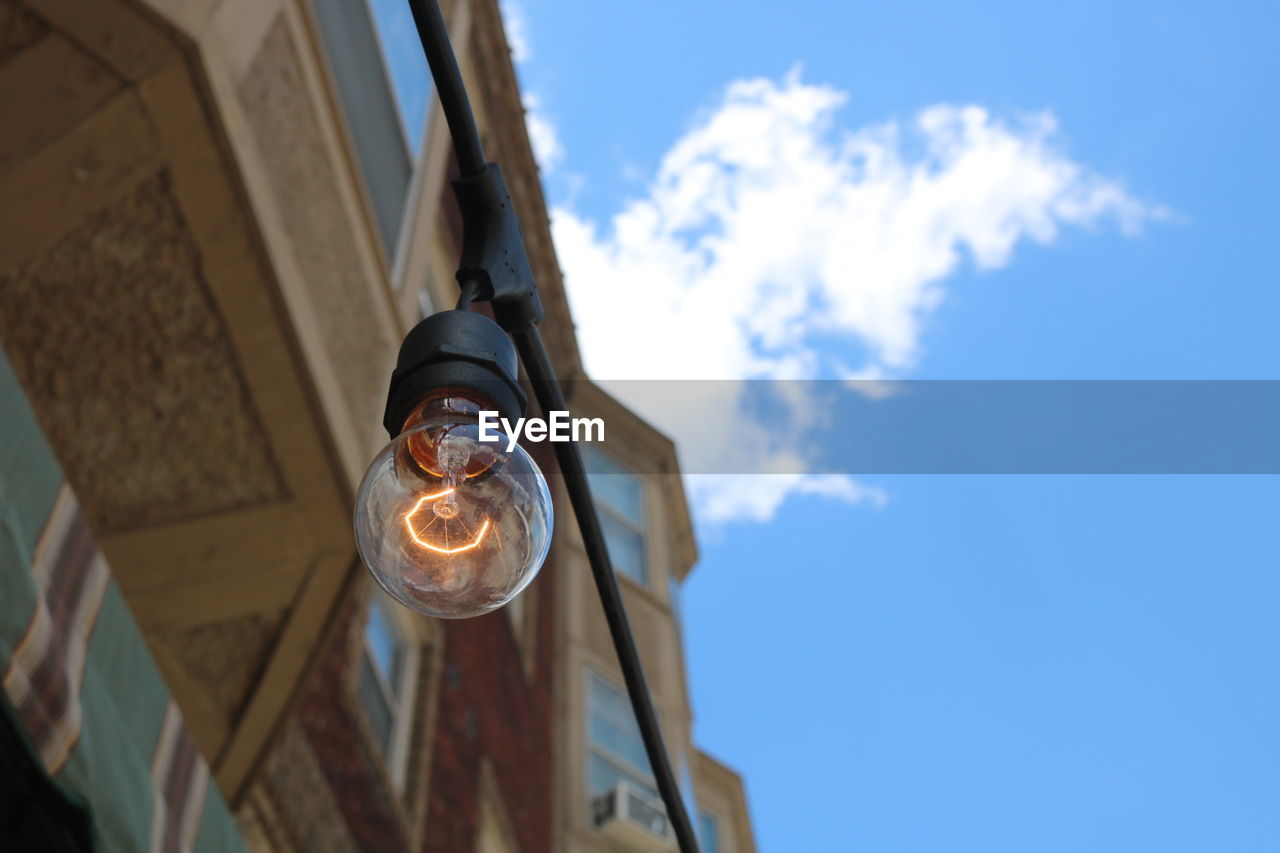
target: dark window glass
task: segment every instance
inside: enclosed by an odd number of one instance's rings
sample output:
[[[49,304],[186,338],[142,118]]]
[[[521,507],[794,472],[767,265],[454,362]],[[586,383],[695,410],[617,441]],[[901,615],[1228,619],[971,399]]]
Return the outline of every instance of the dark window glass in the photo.
[[[640,731],[626,693],[593,672],[588,672],[588,787],[592,796],[597,796],[609,790],[621,781],[629,781],[640,791],[656,799],[658,795]]]
[[[701,853],[718,853],[719,848],[718,839],[718,826],[717,819],[712,815],[702,810],[698,815],[698,840]]]
[[[645,546],[645,519],[643,485],[640,479],[603,452],[587,447],[586,461],[592,492],[601,516],[601,521],[611,559],[616,571],[642,584],[648,584],[647,556]]]
[[[640,479],[602,452],[589,447],[585,460],[591,479],[591,487],[596,501],[614,511],[620,518],[629,522],[636,527],[643,529],[645,523],[642,485]]]
[[[616,571],[642,584],[647,584],[648,576],[645,555],[645,544],[642,534],[632,529],[606,512],[601,512],[601,521],[610,557]]]
[[[402,18],[409,18],[407,4],[398,3],[399,10],[383,0],[312,0],[346,120],[346,126],[354,145],[382,241],[389,258],[396,255],[411,181],[422,142],[430,93],[430,79],[411,22],[407,29]],[[408,38],[413,40],[414,51],[409,50]]]
[[[362,658],[361,670],[358,688],[359,697],[375,735],[384,751],[389,750],[393,720],[393,712],[378,674],[376,673],[368,655]]]
[[[433,84],[428,65],[419,40],[408,3],[401,0],[368,0],[372,18],[401,120],[402,131],[411,154],[416,158],[421,152]]]
[[[622,781],[629,782],[638,790],[655,800],[660,800],[656,787],[635,774],[623,769],[596,752],[592,752],[589,759],[589,792],[593,798],[607,792]]]

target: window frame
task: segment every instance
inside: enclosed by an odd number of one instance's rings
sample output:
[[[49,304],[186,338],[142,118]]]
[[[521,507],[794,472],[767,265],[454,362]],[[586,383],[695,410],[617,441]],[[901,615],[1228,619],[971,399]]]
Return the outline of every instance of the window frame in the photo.
[[[638,578],[615,566],[615,573],[648,590],[654,589],[654,575],[649,543],[649,532],[650,512],[648,491],[644,479],[615,455],[588,445],[586,449],[588,477],[615,476],[625,476],[633,479],[639,490],[641,520],[639,524],[601,497],[599,490],[593,490],[593,503],[597,510],[639,537],[641,554],[640,566],[644,577]],[[618,468],[620,473],[595,473],[591,471],[591,457],[598,457]],[[611,553],[610,558],[613,563],[615,555]]]
[[[383,197],[386,190],[370,173],[382,161],[354,129],[359,120],[345,93],[352,82],[351,76],[331,55],[333,47],[329,35],[336,22],[322,6],[326,0],[311,0],[307,4],[332,90],[365,207],[394,291],[402,291],[413,232],[416,228],[423,185],[427,174],[432,130],[437,121],[434,80],[429,81],[419,150],[414,152],[410,133],[394,82],[384,33],[380,29],[372,0],[336,0],[341,4],[349,4],[347,14],[360,14],[376,54],[380,96],[384,94],[394,120],[396,141],[404,159],[406,175],[398,212],[392,212]],[[383,216],[396,220],[384,227]]]
[[[592,801],[602,793],[591,790],[591,764],[593,756],[597,756],[615,767],[633,784],[639,783],[642,792],[660,802],[656,779],[651,770],[638,767],[625,757],[612,752],[608,747],[597,744],[592,734],[593,679],[603,687],[621,696],[624,703],[630,708],[630,702],[625,686],[621,686],[589,664],[585,669],[585,710],[583,735],[585,743],[584,786],[588,810]],[[638,721],[635,726],[639,734]]]
[[[407,159],[411,162],[420,161],[425,156],[435,97],[434,79],[430,78],[430,83],[427,92],[421,143],[418,152],[414,152],[409,130],[397,90],[384,35],[378,24],[378,17],[374,7],[374,0],[358,0],[364,4],[379,51],[383,78],[390,93]]]
[[[357,686],[356,701],[365,717],[370,736],[381,756],[397,793],[403,793],[407,779],[409,754],[414,732],[421,659],[423,643],[417,632],[409,626],[383,593],[376,591],[370,597],[359,633],[360,658],[356,676],[358,684],[366,666],[371,672],[390,715],[390,729],[385,745],[374,731],[369,709]],[[393,664],[397,671],[388,678],[379,665],[370,641],[369,630],[375,607],[398,645],[398,655]]]
[[[415,153],[411,138],[412,134],[401,105],[394,78],[384,34],[379,26],[373,0],[359,0],[364,4],[374,37],[379,47],[378,53],[384,82],[390,94],[406,157],[411,166],[395,246],[386,248],[393,289],[400,291],[403,286],[413,232],[417,224],[416,214],[420,204],[427,168],[431,132],[435,122],[435,113],[438,99],[433,78],[428,70],[428,85],[419,146]]]
[[[696,812],[696,820],[695,833],[701,853],[719,853],[723,846],[720,842],[722,818],[716,812],[698,805]],[[708,845],[704,827],[704,821],[710,821],[713,844]]]

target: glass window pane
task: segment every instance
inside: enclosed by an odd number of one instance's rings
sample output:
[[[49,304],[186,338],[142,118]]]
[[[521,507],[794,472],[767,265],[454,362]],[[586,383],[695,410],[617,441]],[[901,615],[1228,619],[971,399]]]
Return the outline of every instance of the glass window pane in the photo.
[[[354,144],[387,256],[393,257],[396,250],[414,162],[395,94],[389,81],[378,34],[367,3],[350,0],[312,0],[346,120],[346,125]]]
[[[704,853],[718,853],[718,827],[716,818],[707,812],[703,811],[698,813],[698,839],[700,850]]]
[[[629,577],[642,584],[647,584],[647,567],[645,557],[645,547],[642,535],[628,527],[606,511],[600,514],[602,527],[610,557],[616,571]]]
[[[652,784],[626,771],[597,753],[592,752],[589,759],[588,785],[590,795],[594,797],[605,793],[621,781],[626,781],[655,800],[659,799],[658,792]]]
[[[368,719],[381,747],[385,750],[389,748],[393,717],[393,713],[387,702],[367,654],[362,659],[358,690],[359,698]]]
[[[652,773],[637,722],[626,694],[593,674],[590,678],[590,737],[592,745],[626,761],[637,769]]]
[[[432,90],[432,78],[416,30],[408,4],[402,0],[368,0],[379,42],[409,149],[416,159],[421,149]]]
[[[394,693],[397,689],[399,663],[402,651],[402,643],[390,625],[385,609],[376,602],[371,603],[365,629],[365,640],[374,664]]]
[[[604,453],[589,447],[586,460],[592,491],[597,501],[611,508],[623,518],[628,520],[641,530],[645,527],[642,484],[638,478]]]

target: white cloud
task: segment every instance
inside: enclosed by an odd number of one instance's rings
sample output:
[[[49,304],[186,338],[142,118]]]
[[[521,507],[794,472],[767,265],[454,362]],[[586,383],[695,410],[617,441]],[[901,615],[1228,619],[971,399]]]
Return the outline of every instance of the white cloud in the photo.
[[[553,211],[553,230],[588,371],[600,380],[651,379],[838,378],[855,381],[905,375],[922,355],[924,322],[945,298],[945,282],[967,259],[980,270],[1006,267],[1019,242],[1053,243],[1062,228],[1114,223],[1126,235],[1169,212],[1131,197],[1122,186],[1069,159],[1056,144],[1057,122],[1049,112],[1002,119],[979,106],[937,105],[921,111],[907,123],[889,122],[852,131],[837,127],[834,115],[848,96],[832,87],[806,84],[795,70],[781,80],[753,79],[733,82],[721,103],[672,145],[642,196],[626,203],[604,228],[564,205]],[[677,438],[683,455],[722,451],[731,433],[738,452],[751,452],[777,473],[768,488],[748,488],[735,476],[691,477],[690,492],[702,520],[768,520],[789,494],[819,493],[851,502],[883,503],[884,495],[845,477],[800,476],[804,462],[779,435],[796,435],[805,416],[800,401],[793,408],[796,423],[751,429],[743,424],[735,399],[727,398],[686,413],[639,400],[626,400]],[[832,339],[856,344],[860,362],[832,354]],[[623,399],[644,385],[613,387]]]
[[[542,112],[540,99],[534,92],[524,94],[523,101],[527,129],[536,160],[544,173],[550,173],[563,160],[564,150],[555,126]]]
[[[564,158],[564,149],[555,125],[543,111],[541,99],[535,92],[525,91],[522,97],[526,126],[535,157],[542,171],[548,175]],[[500,8],[513,60],[518,65],[526,64],[534,57],[523,8],[513,0],[502,0]]]
[[[920,357],[923,322],[945,297],[943,283],[968,256],[981,270],[1006,266],[1018,242],[1052,243],[1061,228],[1114,220],[1127,234],[1166,212],[1133,199],[1121,186],[1070,160],[1054,146],[1056,123],[1047,112],[1004,121],[978,106],[939,105],[921,111],[906,126],[891,122],[851,132],[835,127],[834,115],[847,96],[831,87],[805,84],[794,71],[781,81],[754,79],[731,83],[723,102],[672,146],[643,197],[629,201],[604,229],[566,207],[554,211],[555,236],[589,370],[599,378],[879,375],[909,369]],[[867,355],[865,364],[831,363],[815,340],[832,334],[861,344]]]
[[[512,0],[501,0],[500,9],[513,59],[517,64],[525,63],[532,58],[532,53],[525,16],[521,7]]]
[[[770,520],[785,501],[793,495],[819,495],[852,504],[864,504],[878,509],[887,503],[887,495],[880,489],[862,484],[845,475],[783,474],[728,474],[706,475],[694,474],[685,476],[686,488],[699,523],[712,525],[737,521],[765,522]]]

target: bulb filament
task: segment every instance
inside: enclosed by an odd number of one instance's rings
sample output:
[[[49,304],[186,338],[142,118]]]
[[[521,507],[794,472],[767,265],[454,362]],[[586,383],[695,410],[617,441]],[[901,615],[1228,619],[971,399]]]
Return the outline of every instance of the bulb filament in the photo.
[[[456,488],[451,487],[435,493],[421,496],[412,509],[404,515],[405,525],[413,541],[425,548],[443,554],[455,554],[476,548],[480,544],[491,525],[490,519],[486,518],[479,530],[467,544],[453,548],[447,547],[441,547],[419,537],[419,533],[424,531],[438,519],[456,517],[456,505],[453,499]],[[413,524],[413,519],[426,504],[433,501],[439,501],[432,511],[433,519],[420,530],[416,530]],[[437,510],[443,507],[451,508],[452,513]],[[466,530],[466,525],[461,526]]]

